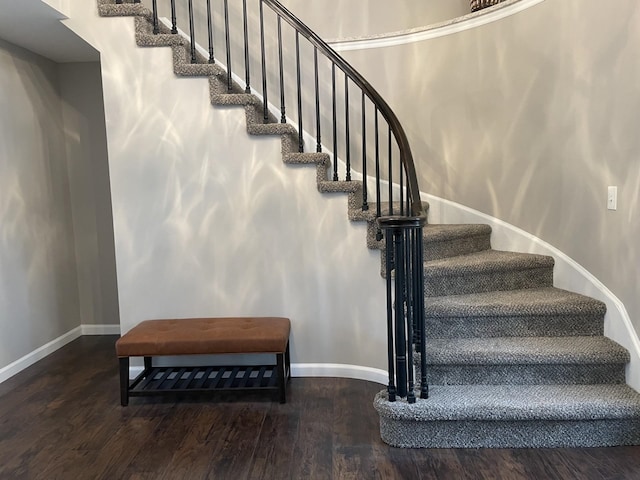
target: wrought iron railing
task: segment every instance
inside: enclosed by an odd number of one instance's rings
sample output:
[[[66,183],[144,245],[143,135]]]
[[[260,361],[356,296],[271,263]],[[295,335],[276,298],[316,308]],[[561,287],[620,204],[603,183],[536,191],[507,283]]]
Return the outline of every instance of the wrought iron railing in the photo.
[[[425,354],[422,233],[425,217],[409,142],[399,120],[387,103],[368,81],[314,32],[276,0],[150,0],[154,34],[163,31],[161,17],[167,16],[167,31],[177,35],[180,24],[186,26],[191,62],[219,63],[226,71],[226,84],[229,92],[245,91],[261,98],[264,123],[290,123],[296,126],[299,153],[309,149],[330,154],[332,161],[332,182],[352,182],[362,179],[362,211],[370,210],[370,197],[375,197],[375,215],[378,225],[378,240],[385,239],[386,259],[388,336],[389,340],[389,398],[394,402],[397,396],[415,402],[413,364],[414,344],[422,359],[420,396],[427,397]],[[252,82],[252,73],[260,72],[260,85],[257,89]],[[271,98],[277,98],[278,106],[269,105]],[[223,49],[224,65],[220,59],[220,45]],[[202,37],[206,46],[197,46]]]

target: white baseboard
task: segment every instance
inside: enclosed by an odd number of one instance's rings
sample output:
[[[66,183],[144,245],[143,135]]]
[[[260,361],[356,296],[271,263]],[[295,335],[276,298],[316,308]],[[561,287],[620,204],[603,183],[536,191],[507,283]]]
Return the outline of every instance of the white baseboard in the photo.
[[[386,385],[388,381],[388,372],[384,370],[354,365],[342,364],[324,364],[320,363],[298,364],[291,364],[292,377],[331,377],[355,379],[369,381],[381,384]]]
[[[353,365],[337,364],[323,364],[319,363],[307,364],[294,364],[291,365],[291,373],[292,377],[327,377],[346,378],[362,380],[378,383],[382,385],[386,385],[388,381],[388,373],[384,370]],[[130,379],[136,378],[143,370],[143,366],[131,366],[129,372]]]
[[[83,335],[105,335],[120,334],[120,325],[81,325],[42,346],[4,367],[0,368],[0,384],[28,367]]]
[[[81,329],[82,335],[120,335],[121,329],[119,324],[113,325],[81,325]]]
[[[78,338],[82,335],[82,328],[79,326],[42,346],[24,356],[8,365],[0,369],[0,384],[25,369],[74,340]]]

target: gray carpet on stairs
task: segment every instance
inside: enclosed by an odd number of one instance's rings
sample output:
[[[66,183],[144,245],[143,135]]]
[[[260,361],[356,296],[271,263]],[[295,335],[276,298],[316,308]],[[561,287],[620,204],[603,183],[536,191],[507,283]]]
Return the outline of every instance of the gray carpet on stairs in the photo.
[[[384,441],[397,447],[452,448],[594,447],[637,444],[640,427],[640,403],[637,392],[625,385],[583,385],[571,386],[549,385],[517,386],[493,385],[464,385],[460,386],[431,386],[429,400],[418,399],[414,405],[403,401],[389,402],[386,391],[380,392],[373,401],[381,419],[381,435]]]
[[[386,389],[376,396],[374,405],[379,414],[382,440],[393,446],[438,448],[449,447],[587,447],[640,444],[640,395],[624,383],[624,367],[630,355],[621,347],[603,336],[605,305],[597,300],[553,287],[553,258],[544,256],[491,250],[491,228],[486,225],[427,225],[424,231],[427,364],[430,396],[411,405],[404,400],[389,402]],[[249,134],[281,136],[283,161],[288,164],[306,164],[315,167],[318,191],[329,194],[348,194],[348,213],[350,220],[367,222],[367,247],[383,251],[384,244],[376,238],[375,204],[369,204],[369,210],[362,210],[362,182],[332,181],[330,177],[331,159],[324,153],[299,153],[296,127],[278,122],[271,114],[265,123],[261,101],[234,84],[228,89],[225,70],[199,56],[197,64],[191,64],[188,41],[161,26],[161,34],[153,36],[150,11],[140,4],[115,5],[114,0],[98,0],[99,11],[102,16],[135,16],[136,43],[141,47],[164,46],[172,49],[175,74],[179,76],[201,76],[209,79],[211,103],[216,106],[244,106]],[[383,212],[390,211],[387,204],[380,207]]]

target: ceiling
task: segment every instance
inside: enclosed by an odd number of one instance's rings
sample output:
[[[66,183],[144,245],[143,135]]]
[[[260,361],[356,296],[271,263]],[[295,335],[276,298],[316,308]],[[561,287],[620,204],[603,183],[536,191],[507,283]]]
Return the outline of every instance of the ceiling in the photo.
[[[60,21],[68,17],[40,0],[0,0],[0,38],[59,63],[99,61],[99,53],[92,47],[69,29]]]

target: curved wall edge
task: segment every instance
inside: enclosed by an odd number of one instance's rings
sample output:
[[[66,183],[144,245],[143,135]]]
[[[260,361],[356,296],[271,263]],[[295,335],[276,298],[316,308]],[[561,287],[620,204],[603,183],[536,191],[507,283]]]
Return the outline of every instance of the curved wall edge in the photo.
[[[540,254],[552,256],[555,260],[554,275],[554,286],[595,298],[605,303],[608,309],[605,318],[605,335],[620,344],[628,350],[631,358],[626,370],[627,383],[635,389],[640,391],[640,341],[624,305],[607,287],[581,265],[553,246],[533,235],[515,226],[496,218],[460,204],[444,199],[423,193],[422,198],[430,203],[429,216],[430,223],[483,223],[492,226],[492,248]]]
[[[388,47],[418,42],[453,34],[481,26],[515,14],[541,3],[546,0],[509,0],[491,7],[484,11],[472,13],[446,22],[442,22],[434,25],[367,37],[330,41],[329,43],[334,50],[339,51],[363,50]]]
[[[340,364],[308,363],[294,363],[291,365],[292,377],[333,377],[363,380],[386,385],[388,381],[388,372],[384,370],[374,368],[355,365]]]

